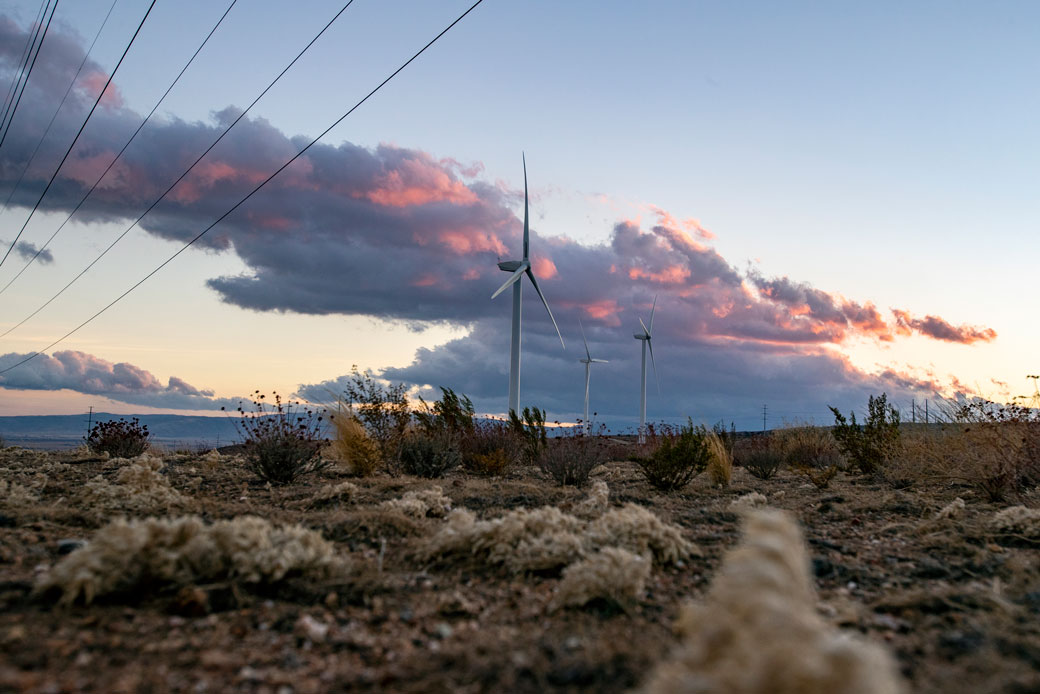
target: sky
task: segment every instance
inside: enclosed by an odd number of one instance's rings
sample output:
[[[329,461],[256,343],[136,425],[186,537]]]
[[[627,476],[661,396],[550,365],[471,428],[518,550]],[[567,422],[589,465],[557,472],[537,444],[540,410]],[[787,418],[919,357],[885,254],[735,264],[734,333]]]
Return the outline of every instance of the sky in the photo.
[[[440,385],[470,396],[482,413],[503,414],[508,389],[509,295],[490,297],[506,277],[495,264],[521,255],[525,156],[530,196],[532,265],[567,345],[563,347],[531,286],[524,288],[521,404],[545,408],[551,421],[574,422],[584,406],[582,323],[594,358],[589,403],[598,420],[620,431],[638,422],[640,343],[632,337],[657,300],[652,339],[660,390],[651,371],[647,410],[650,420],[732,423],[747,430],[801,421],[830,422],[829,405],[862,412],[868,395],[884,392],[909,417],[912,401],[974,395],[997,399],[1032,393],[1038,337],[1036,285],[1040,207],[1036,187],[1040,7],[1032,3],[517,2],[488,0],[201,239],[82,329],[50,346],[146,276],[307,145],[469,7],[471,3],[355,0],[256,105],[243,112],[346,2],[238,0],[166,98],[71,219],[54,235],[148,114],[228,7],[228,2],[157,1],[118,70],[116,64],[149,7],[143,0],[60,2],[0,152],[0,251],[25,227],[0,276],[0,371],[41,350],[41,355],[0,375],[0,415],[79,413],[83,411],[212,413],[259,390],[328,403],[355,366],[430,397]],[[12,85],[40,2],[0,0],[0,95]],[[36,211],[29,215],[109,77],[113,80]],[[19,326],[128,228],[126,237],[54,301]],[[241,119],[167,196],[159,197],[241,115]]]

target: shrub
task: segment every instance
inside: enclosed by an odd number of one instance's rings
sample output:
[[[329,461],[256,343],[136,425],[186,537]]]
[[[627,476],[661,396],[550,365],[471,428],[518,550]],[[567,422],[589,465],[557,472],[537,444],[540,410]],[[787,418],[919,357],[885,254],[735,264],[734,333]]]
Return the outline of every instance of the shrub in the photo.
[[[92,453],[108,453],[111,457],[132,458],[139,456],[147,450],[149,445],[148,438],[150,434],[147,425],[142,425],[136,417],[128,421],[122,418],[118,420],[110,420],[96,423],[88,434],[87,444]]]
[[[595,437],[584,433],[584,427],[577,427],[575,433],[557,438],[549,442],[538,458],[538,468],[560,485],[568,485],[581,486],[587,483],[591,471],[605,461],[606,452]]]
[[[777,440],[786,465],[806,478],[819,489],[826,489],[840,470],[842,460],[834,439],[827,430],[809,425],[803,425],[781,429],[777,434]]]
[[[243,440],[246,464],[261,480],[276,484],[289,484],[301,476],[319,470],[327,465],[318,456],[323,445],[323,417],[315,411],[302,409],[299,403],[283,402],[280,395],[274,392],[275,406],[269,410],[264,403],[265,396],[256,390],[251,410],[247,411],[240,405],[238,409],[241,418],[233,423]]]
[[[722,438],[726,435],[724,429],[722,437],[713,429],[712,431],[706,433],[705,442],[709,451],[710,457],[707,467],[707,472],[713,486],[728,487],[731,481],[733,460],[732,453],[732,447],[727,445],[726,439]]]
[[[419,429],[429,435],[437,435],[446,433],[453,436],[464,436],[473,431],[474,407],[470,399],[465,395],[459,396],[452,389],[441,387],[442,395],[441,399],[430,405],[420,397],[421,410],[417,410],[414,414]]]
[[[735,458],[737,462],[755,477],[764,480],[770,479],[777,473],[784,463],[784,456],[770,434],[762,434],[753,436],[742,442],[742,445],[735,448]]]
[[[900,436],[900,419],[898,411],[887,403],[887,395],[883,393],[879,396],[869,396],[867,421],[862,426],[857,424],[854,411],[850,416],[850,420],[846,420],[836,407],[829,407],[835,418],[835,425],[832,433],[842,452],[861,473],[873,475],[881,471],[896,450]]]
[[[474,423],[473,431],[462,443],[462,464],[467,471],[486,476],[498,476],[504,474],[517,463],[521,455],[521,443],[511,428],[502,422],[486,420]]]
[[[522,442],[522,457],[525,464],[535,464],[539,459],[542,452],[547,446],[547,434],[545,424],[545,411],[538,408],[532,408],[524,407],[522,420],[515,411],[510,410],[509,419],[509,426],[518,440]]]
[[[334,436],[327,449],[327,454],[345,467],[348,473],[361,477],[370,475],[382,465],[383,459],[379,446],[368,434],[362,424],[349,409],[341,409],[335,414],[330,416]]]
[[[417,432],[406,437],[402,442],[400,456],[401,469],[407,474],[430,478],[440,477],[447,471],[459,465],[462,459],[457,443],[446,433],[438,435]]]
[[[367,433],[378,445],[384,462],[391,463],[398,458],[400,444],[409,425],[412,417],[406,392],[406,386],[402,383],[385,385],[373,378],[370,372],[361,373],[355,364],[345,387],[344,396],[347,406],[364,426]]]
[[[659,436],[657,446],[648,457],[640,458],[636,461],[648,482],[655,488],[662,491],[669,491],[683,487],[694,477],[705,469],[709,463],[710,455],[703,428],[695,427],[691,421],[676,433],[667,431]]]

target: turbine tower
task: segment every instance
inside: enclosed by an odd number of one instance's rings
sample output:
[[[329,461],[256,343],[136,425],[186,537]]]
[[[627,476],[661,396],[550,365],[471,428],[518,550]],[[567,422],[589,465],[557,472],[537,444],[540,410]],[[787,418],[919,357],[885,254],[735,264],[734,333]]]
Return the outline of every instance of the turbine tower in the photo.
[[[589,349],[582,325],[579,318],[579,325],[581,329],[584,344],[586,352],[586,358],[578,360],[585,365],[585,386],[584,417],[583,422],[587,431],[591,431],[591,422],[589,418],[589,390],[591,367],[591,363],[608,363],[607,360],[596,359],[592,358]]]
[[[529,210],[526,169],[526,161],[524,156],[525,207],[524,212],[523,250],[522,260],[506,261],[497,263],[500,270],[512,273],[511,277],[490,297],[494,299],[512,284],[512,328],[511,332],[509,394],[508,409],[520,415],[519,384],[520,362],[522,276],[526,274],[546,309],[561,341],[561,345],[565,347],[562,336],[545,298],[538,285],[529,261]]]
[[[638,443],[645,443],[646,437],[646,359],[648,347],[657,385],[658,393],[660,393],[659,379],[657,373],[652,347],[652,329],[657,297],[655,296],[649,322],[649,327],[639,319],[643,332],[632,335],[636,339],[642,341],[641,380],[640,420],[638,434]]]

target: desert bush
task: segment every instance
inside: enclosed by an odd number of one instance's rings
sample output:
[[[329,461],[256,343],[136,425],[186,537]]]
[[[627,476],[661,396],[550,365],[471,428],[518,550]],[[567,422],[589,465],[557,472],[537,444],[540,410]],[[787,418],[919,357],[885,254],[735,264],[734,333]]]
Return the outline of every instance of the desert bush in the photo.
[[[707,473],[713,486],[722,487],[728,487],[731,482],[733,461],[732,446],[727,444],[726,434],[723,428],[723,436],[714,430],[707,432],[705,436],[705,442],[709,452],[709,461],[707,467]]]
[[[825,489],[838,473],[843,462],[834,438],[826,429],[808,425],[797,425],[781,429],[775,433],[775,441],[782,452],[785,464],[790,468],[807,479],[819,489]]]
[[[452,506],[451,499],[443,494],[443,490],[438,485],[427,489],[407,492],[400,498],[388,500],[379,505],[381,509],[395,511],[410,517],[420,519],[428,517],[444,518],[451,510]]]
[[[406,393],[407,389],[404,384],[385,384],[373,378],[370,372],[361,373],[355,364],[345,386],[343,397],[346,407],[341,409],[350,409],[363,425],[370,438],[377,443],[384,463],[391,464],[397,460],[400,445],[412,419],[412,415]]]
[[[997,534],[1014,536],[1027,540],[1040,542],[1040,510],[1028,508],[1024,506],[1015,506],[1003,509],[992,516],[989,521],[989,529]]]
[[[418,428],[427,435],[433,436],[447,434],[453,437],[462,437],[472,432],[474,425],[474,407],[470,399],[464,395],[459,395],[449,388],[441,387],[442,397],[431,405],[419,397],[421,409],[415,411],[414,415]]]
[[[243,440],[245,461],[247,465],[261,480],[280,485],[291,483],[301,476],[321,469],[327,465],[319,456],[324,442],[324,417],[318,412],[308,409],[303,409],[299,403],[283,402],[279,394],[274,393],[275,405],[269,409],[264,403],[265,395],[256,390],[251,410],[247,410],[241,405],[237,408],[241,418],[232,421]]]
[[[100,474],[87,482],[77,494],[79,502],[98,518],[106,518],[116,514],[129,513],[142,515],[164,513],[174,509],[181,509],[189,503],[188,499],[170,485],[168,477],[162,473],[163,459],[146,454],[142,454],[121,467],[115,477],[115,484],[111,483]]]
[[[726,692],[732,694],[820,694],[838,692],[861,694],[894,694],[902,689],[892,657],[879,647],[829,626],[818,614],[806,547],[795,521],[780,511],[759,510],[748,514],[743,542],[728,552],[702,604],[684,606],[677,624],[684,640],[671,656],[659,663],[640,692],[647,694],[682,692]]]
[[[969,484],[990,501],[1001,501],[1025,491],[1040,482],[1040,412],[1014,404],[1003,405],[978,399],[967,403],[956,403],[943,408],[946,421],[939,425],[912,425],[900,441],[899,454],[887,473],[891,478],[903,480],[940,479],[958,480]]]
[[[86,442],[89,449],[95,454],[106,453],[112,457],[125,458],[133,458],[139,456],[147,450],[149,445],[149,433],[147,425],[141,425],[139,419],[135,417],[128,421],[122,418],[115,420],[110,420],[96,423],[89,432]]]
[[[415,432],[406,436],[402,441],[400,453],[400,465],[403,472],[412,475],[429,478],[441,477],[445,472],[458,466],[463,461],[458,445],[450,433],[446,430],[440,433]]]
[[[595,437],[584,433],[584,427],[577,427],[573,433],[550,440],[538,458],[538,468],[560,485],[568,485],[581,486],[587,483],[591,471],[605,461],[606,450]]]
[[[750,437],[734,448],[734,461],[758,479],[767,480],[773,477],[784,464],[784,456],[777,442],[775,442],[771,434],[763,434]]]
[[[545,424],[545,411],[536,407],[532,408],[525,407],[521,417],[514,411],[510,409],[509,418],[509,426],[515,436],[521,443],[521,452],[523,463],[529,465],[536,464],[547,445],[547,434]]]
[[[333,437],[326,450],[326,455],[344,467],[348,473],[360,477],[371,475],[383,464],[383,458],[379,446],[368,434],[365,428],[352,411],[341,407],[335,414],[330,415],[333,432]]]
[[[896,451],[900,437],[900,417],[898,411],[887,403],[887,394],[883,393],[876,397],[872,395],[868,397],[868,413],[866,422],[862,425],[857,425],[855,413],[851,413],[848,421],[836,407],[829,407],[835,418],[835,424],[832,433],[841,451],[855,468],[861,473],[871,475],[881,472],[885,465]]]
[[[691,421],[676,432],[670,431],[657,435],[657,445],[648,457],[641,457],[636,460],[646,480],[655,488],[662,491],[669,491],[681,488],[707,467],[710,459],[706,433],[701,427],[695,427]]]
[[[473,430],[467,438],[462,441],[462,464],[467,471],[484,476],[499,476],[504,474],[520,460],[522,443],[518,440],[513,430],[506,423],[489,420],[474,422]]]

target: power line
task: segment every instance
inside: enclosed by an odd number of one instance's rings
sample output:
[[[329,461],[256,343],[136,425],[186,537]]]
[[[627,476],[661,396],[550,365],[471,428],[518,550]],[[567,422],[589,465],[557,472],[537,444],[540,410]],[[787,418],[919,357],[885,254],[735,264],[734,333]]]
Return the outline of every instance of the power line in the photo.
[[[44,198],[70,154],[105,93],[113,78],[140,32],[151,11],[155,4],[156,0],[152,0],[138,27],[115,67],[109,76],[105,84],[100,91],[94,104],[62,159],[20,230],[2,259],[0,259],[0,267],[5,262]]]
[[[174,182],[157,198],[118,236],[96,257],[58,292],[27,316],[17,323],[0,334],[0,338],[5,337],[36,315],[60,296],[84,275],[116,245],[190,173],[201,161],[292,67],[347,9],[353,4],[354,0],[349,0],[269,84],[221,133]],[[18,276],[17,274],[0,292],[4,291]],[[59,229],[72,217],[71,213]],[[76,211],[86,198],[84,198],[72,213]],[[46,248],[46,243],[37,254]]]
[[[56,11],[59,0],[55,0],[51,13],[43,30],[42,35],[39,41],[36,45],[32,60],[21,84],[21,88],[17,94],[17,98],[7,112],[5,112],[6,124],[3,128],[3,132],[0,136],[0,146],[1,148],[9,131],[21,99],[24,94],[33,68],[40,53],[54,15]]]
[[[46,127],[43,134],[34,149],[22,170],[16,182],[8,196],[0,213],[6,211],[10,202],[23,180],[38,152],[50,131],[61,109],[64,105],[72,89],[79,77],[100,35],[107,23],[118,0],[113,0],[111,5],[89,48],[85,53],[76,73],[65,92],[59,104]]]
[[[0,122],[5,121],[16,89],[25,73],[28,62],[28,57],[37,37],[41,26],[41,19],[45,14],[46,9],[50,4],[50,0],[44,0],[41,4],[37,14],[26,33],[26,42],[19,60],[19,67],[14,73],[14,78],[8,89],[8,92],[4,99],[3,112]]]
[[[7,290],[44,251],[86,201],[141,131],[204,47],[238,0],[233,0],[170,85],[135,131],[66,218],[51,235],[47,240],[24,265],[0,290],[0,294]],[[21,322],[11,328],[0,336],[5,336],[35,315],[69,287],[71,283]],[[83,273],[72,279],[74,283]],[[93,264],[92,262],[83,272],[85,273]],[[147,214],[148,209],[141,215]],[[100,260],[100,255],[95,261]]]
[[[0,376],[28,362],[61,342],[97,318],[157,273],[253,196],[257,192],[300,157],[414,61],[484,1],[477,0],[470,7],[339,118],[292,157],[278,168],[248,194],[158,266],[100,310],[58,339],[18,362],[0,371]]]

